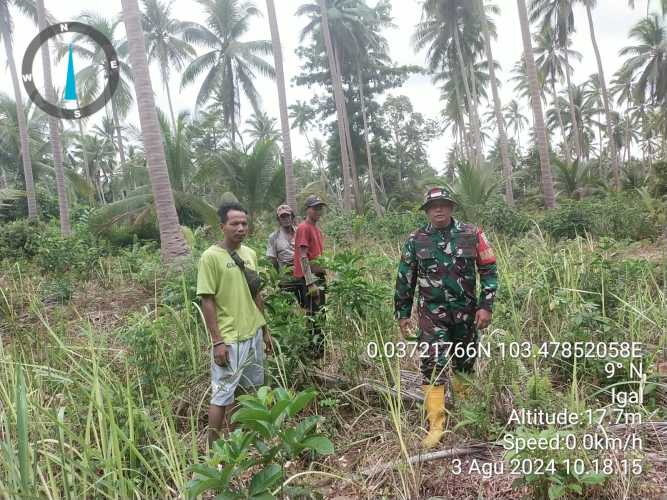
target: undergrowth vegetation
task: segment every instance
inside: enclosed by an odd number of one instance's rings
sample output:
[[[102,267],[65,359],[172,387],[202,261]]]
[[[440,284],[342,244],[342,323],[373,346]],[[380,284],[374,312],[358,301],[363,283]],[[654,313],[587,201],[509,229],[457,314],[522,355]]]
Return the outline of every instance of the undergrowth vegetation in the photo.
[[[193,234],[193,258],[178,271],[164,269],[155,243],[137,241],[121,247],[96,239],[81,224],[72,238],[63,241],[53,225],[34,226],[21,221],[2,226],[0,275],[0,492],[11,498],[137,498],[192,497],[205,492],[227,498],[309,497],[325,494],[322,485],[355,496],[415,498],[436,490],[452,475],[450,461],[419,468],[406,462],[416,452],[425,424],[420,404],[404,400],[400,370],[417,371],[417,356],[369,355],[369,342],[379,345],[400,340],[392,309],[393,283],[403,238],[422,221],[420,214],[394,213],[383,219],[329,217],[325,226],[329,277],[325,357],[317,370],[340,381],[337,386],[326,383],[309,368],[305,318],[291,295],[278,291],[279,276],[266,264],[262,271],[267,280],[267,317],[276,345],[268,364],[268,386],[241,398],[236,431],[206,454],[205,438],[209,353],[196,292],[196,260],[215,237],[200,229]],[[449,407],[447,446],[460,447],[472,442],[500,442],[509,431],[525,437],[551,437],[563,430],[556,426],[539,429],[507,423],[514,409],[567,410],[581,414],[588,408],[611,408],[610,384],[618,390],[636,390],[629,361],[618,366],[611,380],[605,370],[611,357],[579,358],[565,351],[546,357],[533,352],[520,356],[502,355],[500,344],[518,343],[635,341],[644,344],[641,360],[647,377],[639,388],[643,399],[625,408],[645,421],[664,421],[665,384],[656,367],[665,360],[667,313],[665,260],[640,257],[629,240],[655,239],[660,231],[656,218],[632,201],[614,197],[591,201],[565,203],[542,219],[500,205],[489,211],[484,224],[496,252],[501,283],[492,327],[483,335],[492,355],[478,358],[478,370],[465,398],[457,398]],[[637,476],[590,471],[592,462],[615,455],[608,450],[579,450],[575,452],[548,451],[539,456],[553,460],[554,472],[545,476],[525,470],[514,484],[517,494],[556,499],[565,495],[602,499],[619,486],[640,496],[648,484]],[[403,462],[379,484],[363,471],[370,466],[395,459]],[[269,225],[260,221],[248,244],[262,254]],[[584,473],[568,465],[575,457],[587,466]],[[583,434],[595,426],[580,424],[571,430]],[[643,460],[644,472],[651,474],[651,460]],[[506,461],[529,455],[506,454]],[[370,384],[379,390],[357,390]]]

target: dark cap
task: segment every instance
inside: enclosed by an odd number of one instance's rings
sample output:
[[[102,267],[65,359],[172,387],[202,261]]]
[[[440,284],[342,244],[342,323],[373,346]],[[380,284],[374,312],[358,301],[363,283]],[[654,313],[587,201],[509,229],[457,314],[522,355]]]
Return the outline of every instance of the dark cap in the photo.
[[[451,194],[446,188],[440,187],[436,187],[431,189],[425,194],[424,201],[420,208],[420,209],[425,210],[431,202],[438,200],[442,200],[449,201],[455,204],[457,203],[453,198]]]
[[[306,199],[304,203],[305,208],[309,208],[318,206],[322,205],[326,205],[326,203],[321,200],[318,196],[314,195],[309,195]]]

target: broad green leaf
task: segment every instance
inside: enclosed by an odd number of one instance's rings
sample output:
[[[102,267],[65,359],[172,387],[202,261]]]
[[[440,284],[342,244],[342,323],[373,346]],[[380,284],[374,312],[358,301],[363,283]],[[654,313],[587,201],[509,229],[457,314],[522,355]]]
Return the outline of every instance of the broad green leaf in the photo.
[[[290,404],[290,401],[286,399],[287,400],[281,400],[277,402],[271,410],[270,415],[271,421],[275,423],[284,411]]]
[[[187,491],[190,498],[195,498],[207,491],[211,489],[219,489],[221,486],[220,482],[216,479],[199,480],[195,479],[190,482]]]
[[[258,410],[245,408],[241,408],[234,413],[232,417],[231,421],[237,423],[235,422],[243,423],[255,420],[270,422],[273,420],[269,411],[265,410]]]
[[[314,450],[318,453],[322,455],[334,454],[334,447],[331,441],[327,438],[323,436],[315,436],[307,439],[303,442],[303,445]]]
[[[598,473],[590,473],[581,477],[580,480],[583,483],[589,485],[596,485],[601,484],[608,478],[604,474]]]
[[[270,464],[258,473],[253,476],[250,485],[250,495],[258,495],[264,493],[277,485],[278,482],[282,480],[283,472],[281,467],[276,464]]]
[[[257,392],[257,397],[260,401],[266,405],[268,402],[268,398],[270,394],[270,388],[267,386],[262,386]]]
[[[304,391],[299,393],[292,403],[289,406],[288,413],[290,417],[293,417],[307,406],[315,397],[315,391]]]

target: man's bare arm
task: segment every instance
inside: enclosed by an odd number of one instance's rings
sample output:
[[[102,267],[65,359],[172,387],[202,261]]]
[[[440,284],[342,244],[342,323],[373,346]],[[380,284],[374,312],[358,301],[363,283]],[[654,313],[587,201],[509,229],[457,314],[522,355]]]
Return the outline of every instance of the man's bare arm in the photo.
[[[217,314],[216,307],[213,295],[202,295],[202,310],[206,326],[212,341],[214,362],[221,367],[225,366],[229,363],[228,356],[227,347],[224,343],[219,331],[217,321]]]
[[[202,310],[207,330],[213,343],[218,342],[222,340],[218,327],[217,320],[217,314],[215,302],[213,295],[202,295]]]
[[[262,327],[263,337],[264,343],[267,348],[267,352],[272,352],[273,348],[273,342],[267,325],[266,324]],[[255,298],[255,303],[258,309],[263,313],[264,311],[264,301],[260,292]]]
[[[307,247],[304,246],[300,246],[299,249],[300,258],[302,269],[305,279],[307,286],[313,285],[316,281],[315,277],[312,272],[310,262],[307,256]]]

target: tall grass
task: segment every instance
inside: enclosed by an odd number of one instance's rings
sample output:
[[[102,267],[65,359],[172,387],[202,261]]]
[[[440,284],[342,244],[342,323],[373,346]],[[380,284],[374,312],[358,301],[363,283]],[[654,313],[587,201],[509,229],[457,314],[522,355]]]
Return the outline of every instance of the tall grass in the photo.
[[[134,252],[97,261],[93,279],[112,293],[115,286],[150,286],[152,298],[143,310],[139,305],[110,332],[92,327],[72,305],[45,307],[39,300],[39,283],[45,278],[31,271],[28,262],[0,267],[2,326],[9,334],[0,345],[0,495],[12,498],[161,498],[182,496],[192,467],[203,452],[208,362],[207,341],[198,307],[192,300],[192,276],[171,278],[168,284],[156,269],[157,256]],[[556,242],[548,238],[536,227],[528,236],[511,240],[493,234],[501,286],[488,339],[494,342],[527,341],[637,341],[646,344],[645,370],[649,371],[667,344],[667,303],[663,273],[657,266],[622,255],[623,243],[587,238]],[[400,369],[418,369],[413,360],[367,359],[366,344],[399,340],[391,296],[401,242],[360,239],[354,244],[338,242],[327,312],[325,368],[361,382],[370,378],[398,391],[398,397],[385,390],[381,396],[358,395],[350,388],[331,389],[319,409],[340,453],[356,448],[363,450],[358,467],[377,463],[379,446],[406,461],[415,451],[424,422],[422,413],[402,403]],[[507,411],[527,404],[575,407],[608,405],[610,385],[628,386],[627,373],[609,382],[603,377],[603,361],[534,358],[526,360],[480,358],[472,397],[452,410],[454,439],[496,440],[506,431]],[[399,497],[417,497],[431,477],[410,464],[394,472],[393,482]],[[300,380],[297,371],[309,366],[289,359],[287,346],[277,346],[273,368],[274,384],[290,388]],[[145,368],[136,359],[126,333],[131,329],[146,348],[157,369],[150,383],[139,383]],[[282,310],[284,339],[304,333],[303,318],[286,305]],[[649,395],[640,411],[657,419],[654,396]],[[371,485],[356,480],[359,495],[377,494]],[[327,463],[327,474],[343,477],[350,471],[337,471],[335,461]],[[340,250],[358,247],[354,256]],[[292,478],[309,476],[296,471]],[[168,306],[163,296],[169,290]],[[153,338],[140,337],[149,331]],[[124,269],[119,276],[112,269]]]

